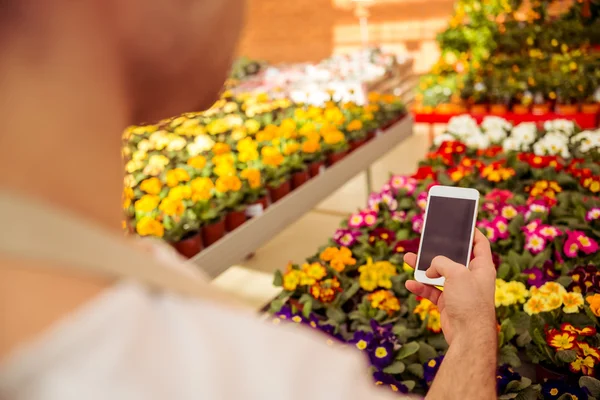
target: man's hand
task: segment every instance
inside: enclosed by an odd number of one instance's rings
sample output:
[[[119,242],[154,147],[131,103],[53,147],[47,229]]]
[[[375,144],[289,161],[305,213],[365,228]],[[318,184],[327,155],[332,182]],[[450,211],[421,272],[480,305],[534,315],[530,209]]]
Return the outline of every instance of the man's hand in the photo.
[[[467,270],[464,265],[456,263],[445,257],[439,256],[435,258],[426,272],[426,277],[433,278],[445,277],[444,292],[432,286],[414,281],[406,281],[406,288],[416,295],[425,297],[437,305],[441,315],[442,328],[446,339],[449,344],[459,336],[468,338],[473,335],[496,333],[496,323],[494,297],[496,272],[492,257],[489,241],[480,231],[476,229],[473,252],[474,256]],[[408,252],[403,259],[414,268],[416,261],[416,255]]]

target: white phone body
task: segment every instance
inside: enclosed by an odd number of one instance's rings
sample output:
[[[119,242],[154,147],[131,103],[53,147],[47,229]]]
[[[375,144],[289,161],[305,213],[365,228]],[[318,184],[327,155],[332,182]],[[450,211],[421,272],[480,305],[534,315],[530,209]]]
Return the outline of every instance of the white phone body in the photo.
[[[476,189],[442,186],[434,186],[429,191],[422,232],[415,268],[415,279],[422,283],[438,286],[443,286],[445,281],[443,277],[431,279],[426,276],[426,270],[430,265],[431,259],[438,255],[442,255],[468,267],[471,256],[478,210],[479,193]]]

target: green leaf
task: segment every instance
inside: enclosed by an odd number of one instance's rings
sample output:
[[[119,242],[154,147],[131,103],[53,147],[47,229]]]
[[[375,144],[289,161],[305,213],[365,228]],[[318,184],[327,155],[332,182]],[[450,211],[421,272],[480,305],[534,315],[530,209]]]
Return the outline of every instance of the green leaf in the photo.
[[[506,263],[502,263],[498,269],[497,273],[497,277],[500,279],[506,280],[510,272],[511,268],[511,266],[510,265]]]
[[[498,400],[506,400],[515,399],[518,395],[518,393],[507,393],[509,394],[505,394],[498,397]]]
[[[280,270],[277,270],[274,275],[273,285],[276,287],[281,287],[283,283],[283,278],[282,274]]]
[[[438,335],[430,336],[427,340],[427,342],[431,345],[437,350],[442,350],[444,351],[448,349],[448,343],[447,343],[443,334],[436,334]]]
[[[566,288],[567,288],[571,285],[572,281],[572,278],[568,276],[561,276],[555,281]]]
[[[409,342],[404,345],[401,348],[398,353],[396,357],[396,360],[401,360],[406,358],[418,352],[420,347],[418,342]]]
[[[508,392],[518,392],[530,386],[532,382],[530,378],[523,377],[519,380],[512,381],[507,385],[506,390]]]
[[[531,343],[532,339],[528,331],[525,331],[517,337],[516,342],[517,346],[522,348]]]
[[[409,389],[407,390],[410,392],[414,389],[416,385],[415,381],[409,380],[405,381],[400,382]]]
[[[508,254],[507,260],[513,269],[515,267],[520,269],[520,257],[514,250],[510,250]]]
[[[516,333],[520,335],[529,330],[530,324],[530,318],[528,314],[521,311],[517,311],[510,319],[515,329]]]
[[[334,308],[328,308],[326,312],[327,317],[339,324],[339,323],[343,323],[346,319],[346,314],[342,311],[340,309]]]
[[[308,319],[310,317],[312,310],[313,302],[312,298],[304,302],[304,304],[302,312],[303,316]]]
[[[358,282],[354,282],[351,286],[340,295],[339,302],[339,306],[342,306],[358,292],[360,288],[360,286]]]
[[[591,395],[596,398],[600,398],[600,380],[594,378],[589,376],[584,376],[579,379],[579,386],[584,387],[589,390]]]
[[[501,329],[504,333],[506,342],[509,342],[516,334],[515,328],[514,327],[512,323],[509,319],[505,319],[502,323],[501,325]]]
[[[423,379],[424,375],[424,369],[422,365],[420,364],[411,364],[407,366],[407,371],[411,373],[417,377],[421,379]]]
[[[284,301],[277,299],[275,300],[273,300],[270,304],[270,312],[272,313],[276,313],[280,311],[284,304]]]
[[[433,347],[426,343],[421,341],[420,343],[419,341],[419,348],[418,352],[420,363],[424,363],[428,361],[433,358],[437,357],[438,353],[437,352]]]
[[[539,397],[540,390],[540,386],[538,385],[533,385],[535,386],[530,386],[520,392],[519,393],[516,399],[519,400],[537,400]]]
[[[383,368],[383,372],[394,375],[395,374],[400,374],[404,372],[406,368],[405,364],[403,362],[399,361],[395,361],[394,363],[384,369]]]
[[[572,350],[561,350],[556,353],[558,359],[563,362],[567,364],[573,362],[577,358],[577,354],[576,351]]]
[[[500,349],[499,358],[499,364],[508,364],[514,367],[518,367],[521,365],[521,361],[517,353],[517,349],[511,345],[506,345]]]

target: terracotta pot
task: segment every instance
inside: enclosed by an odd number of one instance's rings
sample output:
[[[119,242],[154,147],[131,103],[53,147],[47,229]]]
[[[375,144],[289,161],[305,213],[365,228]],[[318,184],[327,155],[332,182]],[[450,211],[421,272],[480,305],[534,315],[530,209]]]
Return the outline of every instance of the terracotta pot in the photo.
[[[503,115],[507,113],[508,111],[508,107],[504,104],[493,104],[491,105],[490,106],[490,113],[496,115]]]
[[[340,152],[329,154],[327,158],[327,163],[330,167],[331,166],[335,164],[345,158],[348,153],[347,151],[342,151],[344,152]]]
[[[600,110],[600,103],[585,103],[587,104],[582,104],[581,109],[582,109],[582,113],[587,114],[597,114]]]
[[[578,105],[562,104],[557,104],[556,107],[556,113],[562,115],[573,115],[577,113],[578,111]]]
[[[274,188],[269,186],[268,188],[270,195],[271,200],[273,203],[278,201],[285,196],[290,193],[291,189],[291,183],[290,181],[286,181],[278,187]]]
[[[270,204],[268,196],[264,196],[264,197],[253,203],[247,206],[245,211],[247,219],[250,219],[262,215],[264,211],[268,208],[269,204]]]
[[[367,138],[365,138],[369,141],[375,138],[376,136],[376,131],[371,131],[367,134]]]
[[[247,219],[246,214],[246,209],[239,211],[231,211],[226,215],[225,220],[225,226],[227,231],[230,232],[245,223]]]
[[[481,115],[486,114],[488,109],[488,105],[486,104],[475,104],[470,107],[470,113],[474,115]]]
[[[550,112],[550,104],[546,103],[542,104],[534,104],[532,107],[532,114],[537,115],[541,115],[546,114]]]
[[[529,106],[527,106],[519,104],[515,104],[512,108],[514,113],[520,115],[527,114],[531,111],[530,110]]]
[[[315,177],[321,173],[325,170],[325,166],[324,162],[320,161],[318,162],[314,162],[310,164],[309,163],[308,169],[309,167],[309,173],[311,177]]]
[[[202,226],[202,238],[205,246],[207,247],[215,243],[225,235],[226,231],[225,225],[225,221],[223,219],[213,224]]]
[[[305,171],[299,171],[292,174],[292,189],[296,189],[305,183],[310,179],[310,175],[308,170],[303,170]]]
[[[361,139],[350,142],[350,152],[353,152],[359,148],[366,144],[367,140],[366,138],[362,139]]]
[[[186,235],[183,239],[177,242],[171,244],[177,251],[180,254],[188,259],[193,257],[200,252],[203,248],[203,243],[202,236],[200,232],[195,233]]]

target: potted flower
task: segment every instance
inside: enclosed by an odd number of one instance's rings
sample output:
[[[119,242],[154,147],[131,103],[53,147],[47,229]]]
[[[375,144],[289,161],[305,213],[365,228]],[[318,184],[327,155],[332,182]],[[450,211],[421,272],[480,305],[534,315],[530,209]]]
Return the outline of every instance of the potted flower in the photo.
[[[320,174],[325,168],[325,156],[321,144],[321,136],[317,132],[313,132],[313,134],[309,136],[305,136],[301,146],[301,156],[304,164],[308,165],[308,170],[311,177],[314,177]]]
[[[310,174],[307,165],[306,165],[302,156],[301,145],[296,139],[291,139],[284,142],[283,147],[283,153],[285,157],[284,165],[288,168],[291,174],[291,179],[292,189],[296,189],[305,183],[310,179]]]
[[[174,199],[167,197],[161,202],[162,222],[165,229],[164,239],[169,243],[182,255],[187,258],[191,258],[200,252],[203,248],[203,242],[201,233],[199,227],[199,222],[196,215],[191,208],[186,208],[181,200]]]
[[[322,127],[321,132],[323,139],[323,148],[327,156],[328,165],[333,165],[342,159],[347,155],[349,147],[344,134],[336,128],[330,125]]]
[[[216,199],[225,214],[225,227],[228,232],[232,231],[241,225],[246,221],[246,206],[244,202],[244,193],[242,190],[242,181],[237,175],[227,175],[218,178],[215,183]]]
[[[359,119],[353,119],[347,123],[343,129],[349,142],[350,146],[350,152],[354,151],[366,143],[367,139],[367,130],[364,123]]]
[[[272,203],[281,199],[291,191],[290,172],[289,168],[284,164],[285,158],[278,147],[272,146],[266,146],[261,149],[261,160],[263,167],[263,171],[265,175],[265,179]]]
[[[261,171],[257,168],[246,168],[241,171],[240,176],[244,183],[243,191],[244,193],[244,204],[246,204],[246,218],[252,218],[261,215],[269,205],[268,191],[263,184]]]

